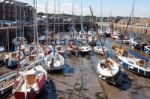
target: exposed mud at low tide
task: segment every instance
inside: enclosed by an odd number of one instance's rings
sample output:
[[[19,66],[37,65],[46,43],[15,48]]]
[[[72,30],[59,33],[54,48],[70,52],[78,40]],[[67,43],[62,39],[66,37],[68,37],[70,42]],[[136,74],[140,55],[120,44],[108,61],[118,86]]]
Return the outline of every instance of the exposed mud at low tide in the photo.
[[[88,55],[83,57],[79,55],[78,57],[72,55],[70,56],[66,56],[65,59],[65,68],[63,72],[55,74],[56,73],[52,73],[48,75],[49,80],[45,86],[45,88],[43,92],[36,98],[39,99],[150,99],[150,80],[149,78],[145,78],[132,73],[126,70],[121,66],[125,73],[128,77],[127,82],[128,85],[125,85],[125,88],[118,87],[108,83],[98,77],[96,73],[96,68],[99,58],[105,58],[102,56],[100,56],[93,52],[92,52],[89,57]],[[115,44],[113,40],[109,39],[107,39],[106,44],[108,44],[108,48],[111,49],[112,45]],[[110,50],[109,56],[114,57],[112,53],[112,50]],[[10,99],[14,99],[14,97],[12,96],[8,98]],[[127,44],[126,48],[130,47]],[[114,60],[118,61],[117,59]]]

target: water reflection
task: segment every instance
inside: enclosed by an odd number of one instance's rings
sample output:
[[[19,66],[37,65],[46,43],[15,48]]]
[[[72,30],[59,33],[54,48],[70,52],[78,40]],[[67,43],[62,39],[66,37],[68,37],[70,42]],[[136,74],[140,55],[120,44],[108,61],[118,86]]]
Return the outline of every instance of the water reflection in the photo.
[[[127,89],[131,88],[132,84],[132,81],[124,71],[122,68],[120,71],[120,83],[117,87],[123,90],[127,90]]]
[[[74,73],[74,70],[72,66],[67,64],[65,64],[64,67],[63,71],[63,75],[70,75]]]

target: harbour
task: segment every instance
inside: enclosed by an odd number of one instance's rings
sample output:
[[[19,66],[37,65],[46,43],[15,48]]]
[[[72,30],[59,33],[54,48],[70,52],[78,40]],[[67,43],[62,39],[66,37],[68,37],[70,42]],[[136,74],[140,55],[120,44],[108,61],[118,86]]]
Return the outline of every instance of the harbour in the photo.
[[[128,5],[129,11],[128,9],[129,16],[125,13],[120,14],[120,16],[114,14],[121,9],[117,9],[112,15],[112,8],[109,15],[105,16],[107,9],[103,4],[106,4],[107,0],[105,1],[102,0],[93,2],[81,0],[77,1],[73,0],[63,1],[59,0],[49,1],[42,1],[34,0],[30,1],[10,0],[1,0],[0,4],[2,15],[0,15],[0,93],[0,99],[150,99],[150,61],[149,63],[150,55],[150,20],[147,15],[145,18],[135,13],[137,8],[135,5],[139,5],[141,1],[132,0]],[[69,15],[66,8],[66,7],[71,9]],[[126,1],[117,1],[121,4]],[[118,7],[123,8],[124,6],[118,5]],[[98,15],[97,11],[101,12]]]
[[[50,87],[46,87],[44,92],[38,97],[36,98],[39,99],[45,97],[45,99],[66,99],[70,97],[71,98],[72,96],[72,99],[77,98],[84,98],[91,99],[96,98],[105,97],[105,94],[108,99],[119,99],[121,98],[119,97],[125,97],[121,99],[131,99],[138,98],[140,98],[139,99],[144,97],[144,99],[148,99],[149,97],[147,92],[149,91],[149,86],[148,82],[150,82],[150,80],[146,78],[142,77],[141,77],[126,70],[125,69],[125,73],[129,76],[128,80],[129,81],[125,83],[125,88],[121,89],[108,83],[104,81],[99,78],[96,72],[96,66],[98,58],[96,53],[92,52],[90,58],[88,55],[83,57],[84,56],[75,57],[77,56],[66,56],[66,62],[65,64],[67,69],[70,69],[67,72],[55,74],[56,73],[49,74],[48,77],[49,79],[48,84],[51,84],[49,85],[45,85]],[[107,39],[106,43],[107,42],[111,42],[110,41],[114,43],[112,39]],[[15,99],[14,97],[10,95],[9,99]],[[110,48],[112,47],[110,46],[109,46]],[[101,56],[102,58],[104,57],[102,56]],[[118,91],[121,90],[123,91]],[[115,97],[117,96],[118,98]]]

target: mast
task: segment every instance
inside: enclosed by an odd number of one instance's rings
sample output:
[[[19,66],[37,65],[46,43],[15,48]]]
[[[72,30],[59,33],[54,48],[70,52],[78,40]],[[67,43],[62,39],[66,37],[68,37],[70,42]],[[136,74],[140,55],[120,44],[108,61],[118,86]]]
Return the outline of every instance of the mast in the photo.
[[[34,39],[34,43],[36,43],[36,35],[35,22],[35,13],[36,13],[35,9],[36,11],[35,6],[35,0],[33,0],[33,23],[34,21],[33,26]]]
[[[100,26],[102,32],[102,27],[103,29],[102,24],[103,19],[102,16],[102,0],[101,1],[101,28]]]
[[[16,0],[14,0],[15,12],[15,16],[16,26],[16,30],[15,28],[16,32],[16,39],[17,37],[17,24],[18,26],[17,21],[17,9]]]
[[[58,0],[58,34],[60,31],[60,17],[61,19],[60,12],[60,0]]]
[[[55,25],[56,19],[56,14],[55,16],[56,12],[56,8],[55,10],[56,3],[55,0],[54,1],[54,56],[55,54],[55,46],[56,44],[55,33],[56,28],[55,27],[56,23]]]
[[[34,26],[33,24],[34,28],[33,31],[34,29],[34,43],[36,44],[40,43],[38,41],[38,37],[37,24],[37,0],[33,0],[33,8],[34,6],[33,12],[33,16]]]
[[[74,24],[74,10],[73,12],[74,8],[74,3],[73,5],[74,1],[75,0],[72,0],[72,26],[73,38],[74,41],[75,30],[74,27],[75,29]]]
[[[59,33],[58,42],[59,42],[60,42],[60,38],[62,38],[63,34],[61,28],[61,18],[60,9],[61,5],[60,4],[60,0],[58,0],[58,24],[57,22],[58,26],[58,31],[57,32]],[[58,43],[58,44],[59,44],[59,43]]]
[[[48,9],[48,0],[45,4],[45,14],[47,14],[46,19],[46,27],[47,39],[47,46],[48,48],[49,40],[49,22]],[[48,53],[48,52],[47,51],[47,53]]]
[[[24,37],[24,20],[26,23],[25,16],[25,8],[23,8],[23,19],[22,30],[23,34],[22,34],[21,38]]]
[[[131,15],[131,24],[133,27],[134,21],[134,12],[135,0],[133,0],[133,3]]]
[[[134,16],[134,10],[135,0],[133,0],[133,3],[131,13],[128,21],[127,22],[126,28],[124,32],[125,33],[127,33],[128,27],[128,26],[131,22],[131,26],[130,30],[133,26]],[[122,42],[120,48],[122,47],[123,43],[123,39],[122,37]],[[131,33],[129,33],[130,37],[131,40]],[[123,34],[122,35],[123,37]]]
[[[132,30],[134,22],[134,12],[135,0],[133,0],[132,8],[129,20],[129,23],[127,24],[128,26],[130,22],[131,25],[131,30]],[[131,37],[131,31],[130,33],[130,39]]]
[[[47,37],[48,35],[48,31],[49,31],[48,27],[49,27],[48,14],[48,0],[45,5],[45,13],[47,14],[46,23],[46,27]]]
[[[37,42],[38,45],[39,43],[38,37],[38,33],[37,20],[37,0],[36,0],[35,5],[36,8],[35,13],[35,22],[36,34],[37,38],[36,36]]]
[[[83,7],[82,0],[81,1],[81,32],[83,32]]]
[[[63,9],[63,14],[62,18],[63,22],[63,33],[65,31],[64,22],[64,11]]]
[[[104,55],[106,61],[107,59],[107,58],[106,54],[104,50],[104,48],[102,44],[102,42],[99,35],[98,36],[97,27],[94,21],[94,25],[96,29],[96,33],[98,38],[99,39],[102,46],[102,48]],[[89,6],[91,12],[92,18],[94,16],[93,13],[91,6]]]

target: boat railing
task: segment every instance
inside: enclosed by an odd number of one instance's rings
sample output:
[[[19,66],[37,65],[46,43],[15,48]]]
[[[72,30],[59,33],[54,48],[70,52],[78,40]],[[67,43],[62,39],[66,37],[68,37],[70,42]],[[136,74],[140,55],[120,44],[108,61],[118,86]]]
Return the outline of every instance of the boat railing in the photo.
[[[6,80],[8,80],[16,76],[16,71],[11,71],[13,72],[10,72],[0,76],[0,83]],[[42,63],[44,61],[42,60],[38,61],[37,61],[32,64],[27,66],[24,68],[19,69],[20,71],[27,70],[38,64]]]
[[[0,76],[0,83],[6,80],[10,80],[8,79],[12,78],[16,76],[16,72],[15,71],[11,71],[13,72],[10,72]]]
[[[22,68],[22,70],[26,70],[30,69],[35,66],[37,66],[37,65],[42,63],[44,61],[42,60],[38,60],[33,63],[26,66],[24,67],[26,68]]]

